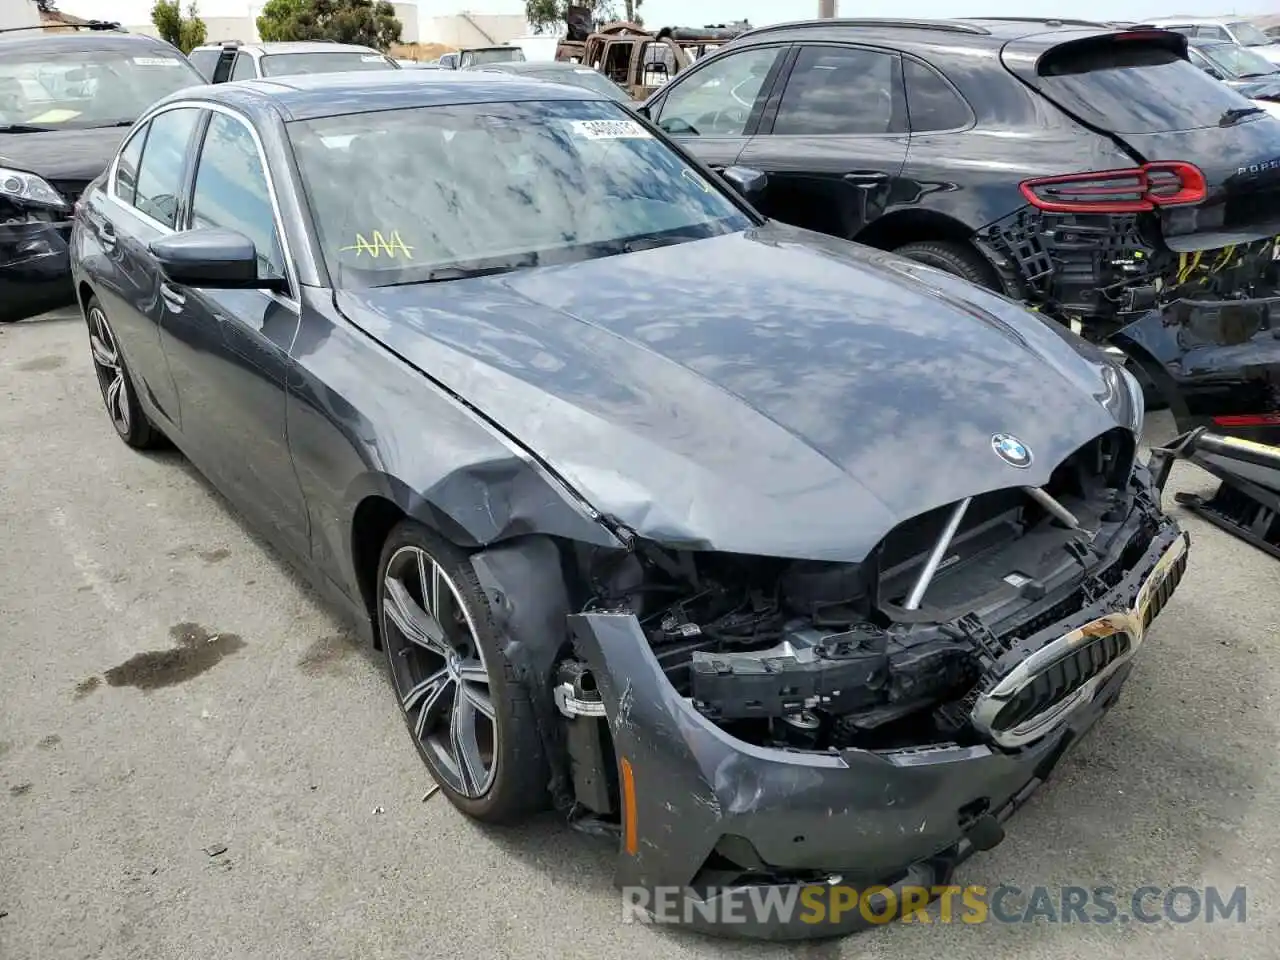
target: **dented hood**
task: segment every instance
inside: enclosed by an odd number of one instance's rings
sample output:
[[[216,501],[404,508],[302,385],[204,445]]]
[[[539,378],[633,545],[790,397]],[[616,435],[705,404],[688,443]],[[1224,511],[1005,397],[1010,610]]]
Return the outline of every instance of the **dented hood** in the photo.
[[[918,264],[797,229],[771,224],[758,230],[586,262],[453,282],[337,292],[336,303],[347,317],[485,416],[560,475],[593,506],[648,538],[695,547],[774,556],[859,561],[899,521],[962,497],[1008,486],[1043,483],[1060,460],[1127,417],[1124,384],[1093,348],[1006,300]],[[1018,436],[1034,453],[1030,468],[1012,468],[993,452],[992,437],[1003,432]],[[422,443],[431,444],[431,423],[423,422]]]

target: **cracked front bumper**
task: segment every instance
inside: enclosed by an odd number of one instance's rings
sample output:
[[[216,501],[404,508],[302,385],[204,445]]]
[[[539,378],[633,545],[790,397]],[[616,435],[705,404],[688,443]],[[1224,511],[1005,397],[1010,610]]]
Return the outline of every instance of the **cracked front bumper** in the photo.
[[[70,221],[56,223],[36,222],[0,224],[0,321],[17,320],[74,303],[74,289],[71,276],[69,251]]]
[[[734,738],[697,712],[669,683],[632,614],[594,613],[569,617],[578,649],[594,674],[602,696],[618,757],[628,765],[632,788],[629,841],[627,823],[614,879],[625,891],[648,890],[656,903],[678,888],[688,907],[679,921],[718,935],[771,939],[806,939],[850,933],[869,924],[860,911],[846,911],[837,921],[816,923],[800,914],[763,916],[718,910],[715,900],[740,896],[741,888],[702,889],[715,854],[728,849],[740,852],[733,860],[755,859],[750,886],[764,896],[830,882],[831,876],[861,888],[879,884],[927,887],[946,883],[954,866],[1000,837],[999,823],[1011,815],[1049,775],[1064,754],[1116,700],[1133,664],[1129,659],[1118,665],[1038,740],[1012,750],[989,744],[936,746],[891,752],[847,750],[818,753],[761,747]],[[1166,517],[1143,558],[1115,588],[1060,625],[1063,635],[1117,610],[1139,611],[1150,588],[1148,577],[1170,552],[1186,547],[1185,535]]]

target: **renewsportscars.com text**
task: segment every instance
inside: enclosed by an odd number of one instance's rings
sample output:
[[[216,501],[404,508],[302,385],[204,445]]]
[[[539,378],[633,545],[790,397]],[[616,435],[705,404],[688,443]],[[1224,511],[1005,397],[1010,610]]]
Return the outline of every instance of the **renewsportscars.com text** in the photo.
[[[1247,910],[1246,887],[1140,886],[1129,890],[1108,886],[933,886],[907,886],[895,891],[882,886],[860,888],[843,884],[774,888],[748,887],[714,892],[719,896],[698,899],[680,887],[623,888],[623,922],[688,924],[697,921],[721,924],[758,923],[848,924],[855,916],[872,925],[895,921],[950,924],[1019,923],[1128,924],[1246,922]],[[932,913],[926,908],[937,900]]]

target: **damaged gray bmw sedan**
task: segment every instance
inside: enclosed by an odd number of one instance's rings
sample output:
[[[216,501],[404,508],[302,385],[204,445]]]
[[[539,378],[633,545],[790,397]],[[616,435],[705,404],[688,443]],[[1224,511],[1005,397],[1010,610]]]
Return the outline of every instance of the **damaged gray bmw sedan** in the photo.
[[[823,926],[772,918],[719,925],[715,905],[729,895],[837,883],[935,886],[969,855],[1001,840],[1004,821],[1118,696],[1140,647],[1185,570],[1188,538],[1164,513],[1137,448],[1144,414],[1140,387],[1096,349],[1006,299],[915,262],[763,220],[728,183],[753,188],[744,171],[715,175],[615,103],[581,90],[498,75],[389,72],[289,78],[188,89],[152,107],[78,205],[72,244],[76,285],[110,423],[134,447],[170,440],[382,648],[412,741],[449,801],[474,819],[509,823],[552,804],[579,826],[617,838],[617,882],[629,888],[682,891],[694,924],[731,934],[782,939],[846,932],[867,922],[859,910]]]

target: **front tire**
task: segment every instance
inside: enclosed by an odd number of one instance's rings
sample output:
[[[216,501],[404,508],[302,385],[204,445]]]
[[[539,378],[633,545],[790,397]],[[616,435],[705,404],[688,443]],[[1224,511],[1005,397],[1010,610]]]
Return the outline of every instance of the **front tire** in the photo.
[[[384,545],[378,571],[378,627],[400,708],[417,749],[443,793],[463,814],[487,823],[514,823],[546,805],[547,770],[529,696],[516,680],[514,668],[504,656],[496,627],[467,555],[418,522],[405,520],[394,528]]]
[[[105,313],[96,297],[91,297],[86,306],[85,315],[88,326],[92,360],[108,415],[117,433],[126,444],[136,449],[154,448],[163,442],[162,436],[154,427],[141,408],[130,374],[117,340]]]

